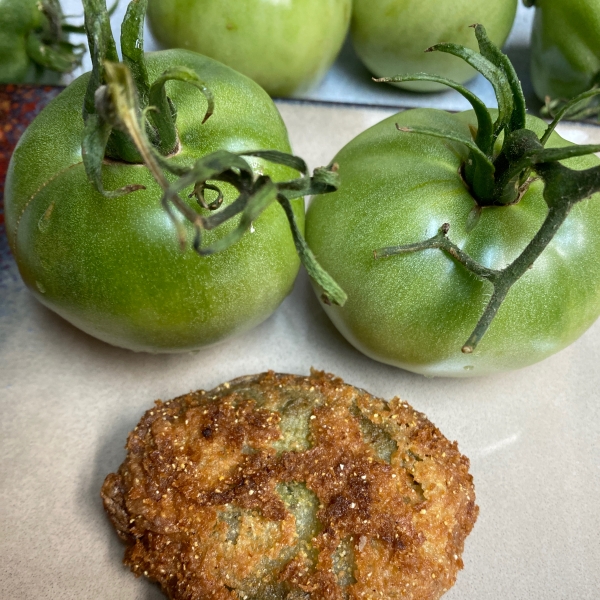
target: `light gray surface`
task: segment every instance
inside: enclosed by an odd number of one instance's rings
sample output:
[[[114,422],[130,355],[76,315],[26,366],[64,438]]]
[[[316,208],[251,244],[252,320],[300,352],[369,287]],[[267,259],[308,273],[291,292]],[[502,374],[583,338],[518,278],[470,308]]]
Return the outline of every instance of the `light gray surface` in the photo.
[[[359,60],[348,38],[337,60],[323,81],[314,89],[297,97],[300,99],[332,103],[401,107],[425,106],[447,110],[465,110],[472,107],[458,92],[451,91],[429,94],[410,93],[386,84],[376,84],[371,80],[372,76]],[[519,1],[515,23],[506,44],[505,50],[513,62],[523,85],[524,91],[531,109],[536,109],[540,105],[535,98],[529,80],[529,42],[534,11],[527,8]],[[492,87],[482,76],[478,76],[466,86],[478,95],[489,106],[497,106]],[[120,27],[128,2],[121,0],[117,10],[111,19],[116,40],[120,34]],[[82,14],[81,0],[61,0],[66,14]],[[148,51],[158,49],[157,44],[146,25],[145,36],[145,47]],[[87,55],[84,62],[84,70],[91,69],[91,61]]]
[[[210,388],[233,377],[268,370],[307,374],[311,366],[331,372],[386,399],[398,395],[423,412],[470,457],[481,515],[466,545],[465,566],[455,587],[444,597],[450,600],[597,600],[600,587],[600,441],[600,321],[568,349],[538,365],[509,374],[473,380],[432,380],[376,363],[350,347],[327,320],[302,273],[292,293],[272,317],[250,333],[199,353],[175,356],[151,356],[113,348],[82,333],[37,303],[23,287],[12,262],[9,270],[0,273],[0,409],[0,597],[12,600],[81,600],[85,599],[160,600],[159,590],[121,567],[123,548],[104,514],[98,493],[105,475],[119,467],[127,434],[156,398],[166,399],[199,388]],[[287,103],[279,105],[296,151],[308,159],[312,167],[328,162],[338,149],[360,131],[388,115],[390,111]],[[600,142],[600,129],[568,127],[562,129],[564,135],[577,142]]]
[[[372,76],[354,52],[351,42],[347,40],[338,59],[321,84],[313,91],[303,95],[303,99],[325,102],[330,102],[401,107],[414,107],[421,106],[455,111],[471,109],[471,106],[465,98],[453,90],[429,94],[407,92],[387,84],[379,84],[372,81]],[[529,44],[534,11],[527,8],[519,2],[515,23],[504,49],[511,59],[522,82],[524,90],[530,105],[537,105],[529,80]],[[480,74],[466,85],[489,106],[498,106],[491,85]],[[398,73],[391,73],[388,75],[402,74],[404,70],[399,66]]]

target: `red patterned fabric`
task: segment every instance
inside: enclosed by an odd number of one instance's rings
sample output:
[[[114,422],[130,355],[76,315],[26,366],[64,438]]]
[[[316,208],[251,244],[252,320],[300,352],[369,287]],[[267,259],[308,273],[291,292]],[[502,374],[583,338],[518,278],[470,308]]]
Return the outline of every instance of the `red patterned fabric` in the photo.
[[[3,202],[5,179],[11,155],[20,137],[31,122],[44,106],[50,102],[63,88],[52,86],[14,85],[0,85],[0,280],[4,271],[8,270],[12,261],[9,252],[5,233],[4,216],[4,206]]]

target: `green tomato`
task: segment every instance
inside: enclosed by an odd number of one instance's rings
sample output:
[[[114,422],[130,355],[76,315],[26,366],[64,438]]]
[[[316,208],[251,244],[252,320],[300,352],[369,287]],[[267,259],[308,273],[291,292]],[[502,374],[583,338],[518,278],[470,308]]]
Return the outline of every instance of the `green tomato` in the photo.
[[[84,74],[42,111],[20,140],[9,166],[5,194],[6,227],[10,245],[25,283],[41,302],[89,334],[120,347],[152,352],[192,350],[253,327],[269,316],[291,290],[300,264],[284,211],[275,203],[261,214],[241,240],[221,253],[201,258],[191,248],[181,251],[175,227],[161,206],[162,191],[145,166],[105,160],[103,178],[107,190],[134,183],[145,185],[147,189],[109,200],[96,192],[86,176],[81,155],[83,123],[81,109],[89,76]],[[215,96],[215,114],[203,125],[207,104],[205,98],[194,86],[174,81],[167,83],[167,93],[176,106],[180,151],[174,159],[188,165],[201,156],[223,149],[233,151],[271,149],[289,152],[288,134],[277,110],[269,97],[256,83],[214,60],[183,50],[171,50],[147,55],[147,66],[151,82],[172,65],[182,65],[196,71]],[[252,165],[277,181],[296,177],[294,170],[248,158]],[[206,245],[220,239],[237,224],[235,219],[204,236]],[[302,199],[294,201],[295,214],[303,230],[304,208]],[[238,195],[232,188],[225,188],[224,207]],[[190,241],[194,230],[186,224]],[[190,206],[203,210],[190,198]]]
[[[441,53],[424,53],[427,48],[440,42],[450,42],[477,49],[470,24],[483,23],[491,40],[498,46],[502,46],[508,36],[516,14],[517,0],[457,0],[354,0],[351,28],[352,41],[357,54],[370,71],[378,77],[391,76],[408,73],[427,72],[463,83],[475,76],[475,71],[468,65],[452,56]],[[447,89],[439,84],[427,82],[394,84],[400,87],[416,91],[437,91]]]
[[[307,213],[306,238],[320,262],[349,295],[344,308],[325,306],[328,315],[346,339],[361,351],[376,360],[430,376],[473,376],[519,368],[535,363],[566,347],[582,334],[600,315],[600,194],[582,202],[571,213],[531,269],[514,284],[483,339],[471,355],[460,351],[482,314],[490,296],[492,285],[479,279],[439,249],[432,249],[375,260],[373,252],[384,247],[415,243],[433,237],[444,222],[450,224],[449,238],[476,261],[490,268],[502,269],[519,255],[539,229],[548,211],[542,195],[543,183],[535,180],[517,204],[483,208],[478,224],[471,231],[468,222],[475,203],[459,172],[468,155],[464,145],[424,135],[399,132],[395,126],[431,128],[466,136],[477,123],[472,112],[455,114],[429,109],[415,109],[390,117],[353,139],[334,159],[339,166],[341,186],[335,194],[313,200]],[[600,164],[594,155],[563,161],[573,169],[588,168]],[[547,126],[539,118],[527,117],[527,127],[541,136]],[[570,145],[554,133],[546,147]]]
[[[591,88],[595,77],[600,77],[600,0],[535,0],[536,8],[532,36],[531,75],[535,93],[543,101],[547,96],[553,99],[570,99]]]
[[[23,83],[50,84],[59,83],[62,73],[72,70],[79,62],[80,52],[67,41],[67,36],[63,35],[60,26],[63,16],[58,0],[0,0],[0,83]],[[50,22],[50,13],[55,21],[54,26]]]
[[[343,43],[349,24],[352,0],[229,0],[150,0],[148,10],[149,23],[156,38],[166,47],[178,47],[191,49],[216,59],[251,77],[273,96],[288,96],[305,91],[318,83],[333,63]]]

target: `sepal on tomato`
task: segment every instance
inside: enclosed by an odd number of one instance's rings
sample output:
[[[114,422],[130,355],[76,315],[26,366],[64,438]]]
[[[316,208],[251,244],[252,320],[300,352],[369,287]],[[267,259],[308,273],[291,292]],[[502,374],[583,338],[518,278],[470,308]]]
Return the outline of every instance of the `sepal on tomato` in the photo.
[[[472,353],[486,332],[511,288],[527,271],[550,243],[572,208],[579,202],[600,191],[600,166],[579,172],[565,167],[559,161],[600,151],[600,145],[576,146],[548,149],[544,147],[559,121],[572,110],[596,96],[600,96],[600,87],[581,94],[563,107],[541,138],[526,128],[525,101],[521,86],[510,60],[490,41],[482,25],[473,25],[481,54],[455,44],[439,44],[427,50],[447,52],[463,59],[488,79],[494,88],[498,103],[498,116],[492,127],[489,111],[482,107],[482,102],[457,83],[424,74],[406,75],[375,81],[398,81],[423,80],[443,83],[458,91],[472,104],[478,123],[477,131],[471,131],[472,138],[443,130],[424,127],[396,127],[401,132],[432,136],[464,144],[470,151],[462,170],[463,177],[470,188],[477,206],[470,216],[469,229],[475,228],[480,213],[477,209],[486,206],[505,206],[518,203],[534,178],[532,172],[544,182],[544,199],[548,208],[548,213],[539,230],[520,255],[503,269],[489,269],[478,263],[448,239],[449,224],[442,225],[437,235],[425,241],[374,250],[375,259],[428,249],[440,249],[463,265],[468,271],[492,284],[493,290],[489,301],[473,332],[462,348],[463,353]],[[503,134],[501,150],[497,153],[496,146]]]
[[[123,64],[115,60],[116,49],[104,0],[84,0],[88,33],[94,68],[87,91],[84,109],[86,124],[82,146],[83,161],[88,177],[99,192],[108,197],[115,197],[143,188],[134,184],[112,191],[105,191],[102,181],[102,164],[105,158],[145,164],[163,191],[161,203],[177,230],[181,249],[185,249],[188,241],[182,218],[192,224],[194,231],[193,248],[200,255],[210,255],[225,250],[238,241],[265,209],[276,201],[281,205],[287,217],[298,254],[309,274],[322,290],[324,301],[343,306],[347,295],[322,268],[308,247],[297,224],[290,200],[304,196],[333,192],[340,186],[335,165],[315,170],[313,177],[309,177],[306,163],[300,158],[274,150],[246,151],[238,154],[221,150],[198,159],[191,167],[170,161],[167,156],[177,150],[176,108],[166,94],[165,84],[172,80],[182,81],[195,86],[207,99],[207,109],[203,123],[214,113],[214,99],[212,93],[195,72],[183,66],[173,66],[149,84],[143,49],[143,22],[148,0],[131,0],[122,29]],[[302,177],[286,182],[275,182],[265,174],[256,175],[242,155],[258,157],[274,163],[287,166],[301,173]],[[231,204],[207,216],[200,213],[181,198],[180,193],[191,186],[201,208],[220,209],[223,195],[219,183],[229,184],[237,190],[238,196]],[[214,229],[231,219],[239,217],[238,225],[212,245],[203,246],[203,233]],[[217,199],[207,203],[203,195],[207,189],[218,193]],[[167,172],[177,177],[174,181],[168,181]]]
[[[2,47],[0,61],[0,83],[58,83],[61,75],[72,71],[80,65],[85,51],[85,46],[81,44],[74,44],[69,41],[69,34],[79,29],[66,23],[59,0],[6,0],[1,3],[0,14],[0,43]]]

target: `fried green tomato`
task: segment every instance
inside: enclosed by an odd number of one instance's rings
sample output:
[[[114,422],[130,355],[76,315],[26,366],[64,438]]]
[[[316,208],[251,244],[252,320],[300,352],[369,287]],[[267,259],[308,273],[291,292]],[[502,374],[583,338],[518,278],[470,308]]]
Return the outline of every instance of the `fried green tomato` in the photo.
[[[478,513],[468,459],[427,418],[396,397],[388,403],[325,373],[313,371],[310,377],[268,373],[236,379],[209,392],[197,391],[167,402],[157,401],[127,438],[127,458],[116,473],[108,475],[101,490],[106,512],[126,546],[124,562],[137,575],[143,575],[158,583],[169,598],[191,600],[248,600],[437,599],[455,583],[465,539],[472,529]]]

